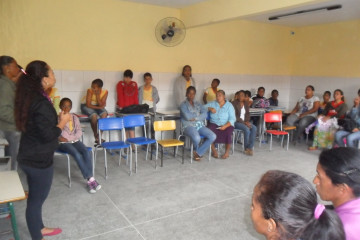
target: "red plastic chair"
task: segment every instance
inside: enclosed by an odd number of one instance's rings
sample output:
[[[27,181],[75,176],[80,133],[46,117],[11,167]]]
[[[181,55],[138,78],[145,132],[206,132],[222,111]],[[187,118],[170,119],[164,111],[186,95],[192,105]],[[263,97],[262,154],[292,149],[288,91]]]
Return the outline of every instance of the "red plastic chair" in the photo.
[[[266,129],[266,123],[280,123],[280,130],[265,130],[265,133],[270,134],[271,138],[270,139],[270,150],[272,150],[272,135],[281,136],[282,136],[281,145],[283,145],[283,140],[285,135],[287,135],[287,149],[288,151],[289,143],[289,133],[285,131],[283,131],[282,122],[282,113],[265,113],[264,116],[264,129]]]

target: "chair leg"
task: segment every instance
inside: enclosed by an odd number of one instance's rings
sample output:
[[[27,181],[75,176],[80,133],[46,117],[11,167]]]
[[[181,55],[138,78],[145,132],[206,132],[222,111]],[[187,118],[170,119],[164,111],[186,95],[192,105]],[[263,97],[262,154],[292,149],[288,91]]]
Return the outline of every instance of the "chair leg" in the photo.
[[[92,169],[93,177],[95,177],[95,159],[94,152],[91,148],[92,160]]]
[[[208,160],[210,163],[211,159],[211,145],[209,148],[209,155]]]
[[[148,158],[149,144],[147,144],[146,152],[146,156],[145,161],[149,160],[148,159]]]
[[[129,167],[130,170],[129,175],[130,177],[132,174],[132,147],[130,143],[129,149],[128,153],[130,151]]]
[[[106,150],[104,147],[104,152],[105,166],[105,179],[106,181],[108,177],[107,170],[107,157]]]
[[[270,134],[270,152],[272,149],[272,134]]]
[[[158,144],[156,141],[156,150],[155,163],[155,169],[157,169],[157,165],[158,155]]]
[[[289,141],[290,135],[288,133],[288,137],[287,141],[288,139],[287,144],[287,150],[288,152],[289,145]]]
[[[120,149],[119,154],[119,159],[118,164],[120,168],[121,162],[121,158],[123,153],[123,149]]]
[[[137,145],[135,145],[135,173],[137,173]]]
[[[190,150],[191,148],[190,153],[190,162],[192,165],[193,161],[193,144],[191,141],[191,143]]]
[[[182,164],[184,164],[184,160],[185,150],[185,142],[182,149]]]
[[[164,152],[164,148],[165,147],[161,146],[161,167],[163,167],[163,158]]]
[[[72,184],[71,180],[71,176],[70,163],[70,159],[69,154],[66,154],[67,158],[68,172],[68,178],[69,186],[68,184],[69,188],[71,188],[71,184]]]

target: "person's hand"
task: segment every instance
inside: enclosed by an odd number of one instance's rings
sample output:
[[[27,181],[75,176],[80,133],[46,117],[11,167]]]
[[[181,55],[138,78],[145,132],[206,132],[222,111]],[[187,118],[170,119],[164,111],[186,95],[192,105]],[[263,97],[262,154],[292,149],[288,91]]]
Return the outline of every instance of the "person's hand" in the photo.
[[[195,121],[195,118],[191,119],[189,120],[191,121]]]
[[[68,139],[65,138],[61,136],[59,138],[60,143],[61,142],[68,142]]]
[[[358,107],[360,103],[360,97],[356,97],[354,100],[354,107]]]
[[[252,127],[252,126],[250,122],[246,122],[244,123],[250,130]]]
[[[305,114],[303,113],[299,115],[299,118],[301,118],[305,116]]]
[[[224,125],[220,127],[219,130],[223,130],[222,131],[226,130],[227,127]]]
[[[351,131],[354,133],[359,131],[359,128],[355,128]]]
[[[209,107],[209,111],[214,114],[216,113],[216,109],[214,108]]]
[[[331,118],[328,116],[324,116],[322,119],[323,122],[325,122],[329,120]]]
[[[69,113],[66,113],[62,111],[61,113],[60,111],[59,119],[60,117],[60,122],[66,123],[70,120],[71,116]]]

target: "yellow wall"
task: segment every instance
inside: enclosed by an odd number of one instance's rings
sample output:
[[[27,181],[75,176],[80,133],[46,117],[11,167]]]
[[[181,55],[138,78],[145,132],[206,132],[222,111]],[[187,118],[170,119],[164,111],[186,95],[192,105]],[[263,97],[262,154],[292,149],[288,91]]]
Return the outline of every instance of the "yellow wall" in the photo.
[[[181,17],[184,21],[187,26],[190,27],[204,25],[216,22],[229,20],[246,16],[275,10],[284,9],[291,7],[317,3],[329,1],[330,0],[208,0],[186,7],[181,10]]]
[[[56,69],[89,70],[122,70],[126,68],[131,68],[136,71],[146,71],[177,72],[185,64],[191,64],[197,73],[235,73],[258,74],[275,74],[286,75],[290,73],[291,56],[289,28],[242,21],[231,21],[198,28],[188,29],[186,37],[183,43],[176,47],[170,48],[160,45],[155,39],[154,30],[157,23],[160,19],[170,16],[180,17],[180,10],[126,2],[115,0],[19,0],[0,0],[1,20],[0,34],[4,43],[0,53],[14,56],[22,66],[34,59],[43,59]]]
[[[343,22],[342,22],[306,27],[302,27],[295,30],[295,35],[294,60],[292,68],[292,75],[315,76],[319,76],[360,77],[360,20]]]

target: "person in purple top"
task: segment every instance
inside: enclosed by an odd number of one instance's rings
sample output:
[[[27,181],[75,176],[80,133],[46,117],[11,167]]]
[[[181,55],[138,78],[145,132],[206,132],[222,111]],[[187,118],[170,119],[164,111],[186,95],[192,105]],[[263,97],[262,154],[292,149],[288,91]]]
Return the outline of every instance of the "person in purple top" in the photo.
[[[59,145],[58,149],[71,155],[75,160],[83,176],[86,180],[89,193],[94,193],[101,189],[101,185],[97,182],[93,175],[92,168],[92,164],[91,155],[89,151],[85,145],[81,142],[82,131],[80,123],[79,118],[70,112],[72,108],[72,101],[68,98],[63,98],[60,102],[60,108],[64,113],[68,113],[71,115],[70,119],[63,129],[61,135],[58,139],[59,141]]]
[[[323,200],[332,202],[336,212],[342,221],[344,228],[347,240],[358,240],[360,237],[360,150],[353,148],[349,148],[341,147],[328,150],[324,150],[320,155],[318,164],[317,165],[317,174],[314,179],[313,182],[316,186],[317,191],[321,198]]]

